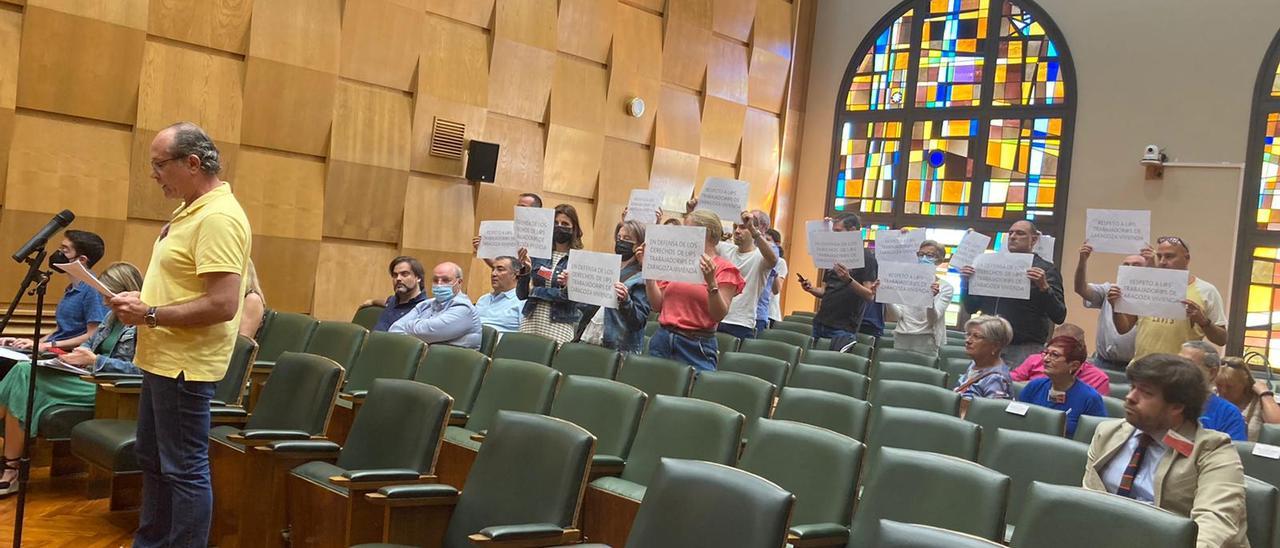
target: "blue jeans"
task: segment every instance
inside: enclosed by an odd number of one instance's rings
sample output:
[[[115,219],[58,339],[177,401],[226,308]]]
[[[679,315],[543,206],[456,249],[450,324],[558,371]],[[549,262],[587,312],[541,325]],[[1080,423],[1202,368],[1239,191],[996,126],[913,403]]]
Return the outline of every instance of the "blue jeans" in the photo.
[[[757,320],[756,323],[755,333],[756,339],[760,337],[764,331],[770,327],[770,320],[764,319],[766,320]]]
[[[720,323],[717,328],[717,332],[725,333],[741,339],[750,339],[755,338],[755,332],[752,328],[733,324]]]
[[[214,391],[214,382],[185,381],[182,375],[175,379],[144,372],[137,426],[136,454],[143,476],[142,506],[133,545],[140,548],[157,547],[205,547],[208,543],[213,500],[208,452],[208,439],[210,423],[210,404]]]
[[[829,350],[838,351],[845,346],[856,339],[855,333],[846,330],[830,327],[815,321],[813,323],[813,336],[815,339],[824,338],[828,338],[832,340]]]
[[[649,347],[649,354],[653,356],[670,359],[688,364],[694,367],[699,371],[715,371],[718,354],[718,344],[716,338],[699,339],[689,338],[669,332],[666,328],[660,328],[652,335]]]

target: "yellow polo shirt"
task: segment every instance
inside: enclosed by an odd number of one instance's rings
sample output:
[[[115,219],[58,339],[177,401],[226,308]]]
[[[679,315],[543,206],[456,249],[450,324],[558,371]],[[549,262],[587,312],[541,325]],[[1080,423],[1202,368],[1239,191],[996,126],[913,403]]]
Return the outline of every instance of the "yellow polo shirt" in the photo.
[[[199,327],[138,327],[135,363],[141,370],[175,379],[182,373],[187,380],[213,382],[224,376],[234,347],[242,310],[246,271],[251,247],[251,232],[247,216],[224,181],[220,186],[175,211],[172,219],[154,245],[153,252],[141,291],[143,303],[158,307],[189,302],[205,295],[205,282],[199,276],[211,273],[236,273],[241,275],[240,304],[232,321]]]
[[[1133,361],[1154,353],[1178,354],[1183,343],[1190,341],[1198,341],[1204,338],[1204,330],[1187,319],[1174,320],[1151,317],[1140,317],[1136,325],[1135,352]],[[1208,320],[1218,326],[1226,326],[1225,309],[1222,298],[1215,286],[1199,277],[1187,287],[1186,298],[1200,306]]]

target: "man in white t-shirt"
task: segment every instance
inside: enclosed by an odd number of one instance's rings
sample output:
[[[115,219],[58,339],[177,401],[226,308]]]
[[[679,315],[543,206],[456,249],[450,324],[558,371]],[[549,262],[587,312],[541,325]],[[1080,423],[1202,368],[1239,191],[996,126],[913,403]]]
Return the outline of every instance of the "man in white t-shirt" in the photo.
[[[1087,263],[1093,251],[1092,246],[1087,242],[1079,249],[1079,258],[1074,277],[1074,290],[1082,299],[1086,308],[1099,309],[1095,343],[1095,352],[1090,361],[1099,368],[1116,371],[1123,371],[1134,357],[1134,347],[1137,330],[1122,334],[1118,332],[1114,323],[1112,306],[1106,297],[1112,286],[1110,282],[1096,283],[1087,283]],[[1124,256],[1121,264],[1127,266],[1148,267],[1154,264],[1154,251],[1148,245],[1141,254]]]
[[[758,210],[751,212],[743,212],[740,221],[734,224],[733,242],[722,242],[717,247],[718,254],[735,265],[739,270],[745,282],[744,290],[731,300],[728,313],[719,325],[718,330],[742,339],[755,338],[757,313],[757,308],[762,292],[766,290],[767,280],[778,260],[773,248],[764,238],[763,231],[767,229],[769,219],[764,212]]]
[[[1206,339],[1217,346],[1225,346],[1227,342],[1226,318],[1223,300],[1217,288],[1203,279],[1188,273],[1189,280],[1186,296],[1182,301],[1187,315],[1185,319],[1172,320],[1164,318],[1140,317],[1113,311],[1113,317],[1118,334],[1136,330],[1134,360],[1156,353],[1178,354],[1184,342]],[[1158,238],[1155,253],[1155,267],[1187,271],[1191,258],[1188,245],[1182,238],[1172,236]],[[1113,303],[1122,296],[1119,286],[1112,286],[1106,298]]]

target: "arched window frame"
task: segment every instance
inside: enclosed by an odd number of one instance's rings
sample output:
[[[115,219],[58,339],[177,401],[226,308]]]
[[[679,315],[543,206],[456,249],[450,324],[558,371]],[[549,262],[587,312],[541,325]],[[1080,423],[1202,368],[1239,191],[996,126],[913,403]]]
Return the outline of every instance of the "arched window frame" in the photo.
[[[1047,13],[1031,0],[990,0],[987,35],[980,106],[931,108],[915,106],[920,57],[920,38],[930,0],[905,0],[878,21],[856,49],[841,80],[836,101],[827,197],[825,211],[831,215],[839,214],[834,207],[843,126],[847,122],[901,121],[902,129],[898,147],[899,157],[893,169],[895,186],[892,213],[856,212],[867,226],[874,225],[962,229],[970,228],[992,235],[1001,234],[1013,222],[1026,216],[1013,217],[1007,212],[1001,219],[982,218],[982,191],[991,171],[985,160],[991,119],[1008,119],[1061,118],[1062,126],[1055,198],[1051,216],[1039,216],[1034,219],[1042,233],[1061,239],[1066,212],[1075,116],[1078,94],[1074,64],[1065,38]],[[909,158],[914,122],[925,120],[951,120],[978,119],[980,128],[970,155],[974,162],[967,213],[964,217],[905,213]],[[1065,92],[1062,103],[1024,106],[996,106],[992,104],[995,87],[995,61],[999,56],[1001,7],[1005,1],[1010,1],[1032,16],[1042,27],[1058,52]],[[910,49],[903,109],[850,111],[845,108],[849,89],[861,61],[874,46],[878,37],[908,11],[915,9],[911,23]],[[1059,263],[1062,251],[1060,244],[1054,251],[1055,263]]]
[[[1254,255],[1259,248],[1280,248],[1280,229],[1268,230],[1259,228],[1257,222],[1262,191],[1263,156],[1271,115],[1280,116],[1280,95],[1274,95],[1280,70],[1280,32],[1268,49],[1259,70],[1254,89],[1246,158],[1237,242],[1235,268],[1229,316],[1229,337],[1227,350],[1229,354],[1240,355],[1251,350],[1261,350],[1274,367],[1280,367],[1280,320],[1280,307],[1273,305],[1269,308],[1271,321],[1261,325],[1250,326],[1248,320],[1251,288],[1254,284],[1254,270],[1259,270],[1259,279],[1271,279],[1256,285],[1272,286],[1271,298],[1280,293],[1280,282],[1275,273],[1280,267],[1280,259]],[[1265,345],[1247,344],[1247,339],[1257,340],[1260,334],[1266,339]],[[1280,141],[1280,128],[1276,128],[1276,138]],[[1270,270],[1270,276],[1264,276],[1266,270]]]

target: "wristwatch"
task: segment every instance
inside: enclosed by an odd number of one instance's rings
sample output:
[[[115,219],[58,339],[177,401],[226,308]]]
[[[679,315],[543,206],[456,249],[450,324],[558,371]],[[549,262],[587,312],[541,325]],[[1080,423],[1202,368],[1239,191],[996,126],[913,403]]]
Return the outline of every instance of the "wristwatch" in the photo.
[[[156,307],[152,306],[148,310],[144,317],[145,322],[148,328],[152,328],[157,327],[158,323],[157,322],[156,310],[157,311]]]

